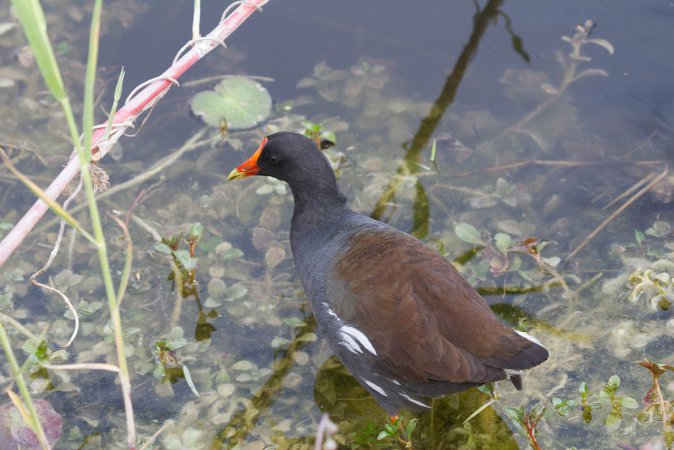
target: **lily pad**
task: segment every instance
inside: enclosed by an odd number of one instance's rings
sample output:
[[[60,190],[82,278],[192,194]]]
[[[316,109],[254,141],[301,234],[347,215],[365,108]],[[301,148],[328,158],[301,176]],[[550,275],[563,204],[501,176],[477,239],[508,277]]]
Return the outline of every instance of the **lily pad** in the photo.
[[[194,96],[191,103],[192,112],[211,126],[221,127],[224,120],[228,129],[242,129],[251,128],[266,120],[270,113],[272,101],[269,93],[262,85],[250,79],[243,77],[232,77],[224,80],[215,86],[214,90],[202,91]]]

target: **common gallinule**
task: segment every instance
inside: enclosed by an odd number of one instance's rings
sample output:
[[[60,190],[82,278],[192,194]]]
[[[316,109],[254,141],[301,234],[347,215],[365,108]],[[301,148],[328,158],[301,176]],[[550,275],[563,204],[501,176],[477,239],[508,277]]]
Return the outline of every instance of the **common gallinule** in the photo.
[[[518,390],[522,388],[521,370],[536,366],[548,358],[548,351],[533,337],[505,326],[496,317],[483,299],[445,258],[414,237],[349,209],[328,160],[311,140],[297,133],[281,132],[265,137],[256,152],[228,175],[229,180],[256,175],[271,176],[287,182],[292,191],[295,204],[290,233],[290,242],[295,264],[321,332],[344,365],[390,415],[396,415],[400,408],[417,410],[430,408],[424,399],[461,391],[473,386],[508,378]]]

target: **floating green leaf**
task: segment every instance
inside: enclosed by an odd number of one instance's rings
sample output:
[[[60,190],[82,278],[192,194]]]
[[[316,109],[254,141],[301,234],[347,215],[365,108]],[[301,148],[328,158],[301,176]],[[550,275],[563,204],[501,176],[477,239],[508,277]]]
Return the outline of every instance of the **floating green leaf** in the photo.
[[[224,80],[217,85],[213,91],[204,91],[197,94],[193,97],[191,105],[193,113],[201,118],[210,126],[221,127],[224,120],[228,129],[244,129],[254,127],[269,116],[272,102],[271,97],[266,89],[260,84],[250,79],[243,77],[232,77]]]
[[[479,245],[483,245],[483,242],[480,233],[476,228],[471,225],[467,223],[462,222],[455,225],[454,231],[458,238],[465,242],[472,244]]]

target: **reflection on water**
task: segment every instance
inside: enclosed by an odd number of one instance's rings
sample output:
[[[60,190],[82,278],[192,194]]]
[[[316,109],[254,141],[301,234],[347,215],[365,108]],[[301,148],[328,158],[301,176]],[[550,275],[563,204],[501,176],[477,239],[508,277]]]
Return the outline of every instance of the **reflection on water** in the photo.
[[[415,11],[404,2],[336,4],[290,0],[269,3],[261,16],[252,18],[228,43],[230,48],[209,59],[192,77],[239,73],[269,76],[277,81],[264,84],[276,100],[270,120],[258,129],[235,131],[207,129],[188,113],[191,96],[216,84],[176,89],[160,103],[138,137],[123,141],[124,158],[102,163],[114,186],[135,178],[167,153],[179,151],[182,157],[149,178],[105,198],[101,207],[128,215],[134,246],[133,272],[122,310],[140,435],[148,439],[165,421],[174,420],[157,438],[162,448],[230,448],[241,442],[252,447],[310,448],[321,412],[327,412],[340,429],[335,438],[345,448],[373,448],[387,420],[385,414],[332,356],[315,329],[293,268],[287,236],[293,201],[282,184],[262,179],[227,185],[225,175],[258,145],[261,135],[317,125],[336,134],[337,146],[328,151],[352,206],[421,237],[456,263],[504,320],[541,338],[551,350],[551,359],[524,378],[525,391],[499,386],[496,400],[467,423],[463,422],[490,398],[476,389],[434,402],[434,411],[422,415],[411,440],[418,448],[525,448],[529,441],[512,412],[523,406],[524,415],[548,402],[536,436],[541,448],[592,448],[620,445],[636,448],[668,431],[651,407],[642,417],[632,400],[643,398],[651,386],[649,372],[631,362],[648,358],[670,364],[674,321],[666,308],[674,298],[672,178],[666,168],[672,157],[671,75],[666,14],[636,9],[631,2],[617,1],[608,8],[576,1],[559,6],[491,0],[479,6],[429,1]],[[52,284],[67,293],[78,308],[82,328],[74,345],[62,351],[73,329],[61,303],[25,283],[28,277],[47,258],[55,229],[42,226],[2,270],[1,310],[38,336],[46,326],[51,363],[115,361],[96,258],[82,239],[72,235],[48,276]],[[11,57],[24,43],[17,31],[5,31],[0,47],[0,91],[5,107],[0,138],[18,167],[44,185],[70,153],[56,105],[44,96],[36,70]],[[123,407],[112,375],[86,372],[58,373],[29,364],[33,393],[50,401],[63,418],[62,444],[72,447],[94,448],[124,441]],[[109,97],[118,64],[125,64],[131,78],[157,74],[180,44],[174,35],[144,44],[151,23],[163,23],[153,10],[143,13],[129,0],[108,5],[106,30],[130,28],[128,33],[103,33],[104,48],[122,48],[118,55],[104,54],[100,93]],[[86,21],[86,10],[49,6],[49,25],[71,86],[80,87],[84,47],[75,31]],[[0,170],[0,230],[16,221],[30,200],[20,185]],[[122,271],[126,242],[111,222],[106,229],[114,271]],[[163,14],[188,28],[189,5],[170,5]],[[191,289],[175,287],[175,269],[182,264]],[[186,239],[193,223],[203,224],[203,233],[194,247]],[[663,397],[672,401],[672,374],[662,374]],[[158,253],[158,239],[177,237],[174,249]],[[178,148],[199,129],[202,134],[188,150]],[[18,351],[26,338],[16,333],[10,338]],[[208,19],[222,6],[205,4]],[[598,26],[574,30],[590,17]],[[136,49],[154,56],[136,60]],[[0,22],[9,22],[6,8]]]

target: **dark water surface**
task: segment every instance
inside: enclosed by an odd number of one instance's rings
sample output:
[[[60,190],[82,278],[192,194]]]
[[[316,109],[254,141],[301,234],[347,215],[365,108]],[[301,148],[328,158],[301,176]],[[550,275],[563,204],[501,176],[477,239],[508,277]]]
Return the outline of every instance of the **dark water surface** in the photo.
[[[132,280],[122,308],[138,432],[145,440],[171,419],[152,448],[310,448],[322,412],[340,426],[335,438],[342,448],[396,448],[394,440],[375,440],[389,418],[334,359],[315,327],[292,263],[287,235],[293,200],[282,184],[261,178],[226,184],[226,174],[256,148],[262,136],[281,129],[301,131],[308,120],[335,132],[338,145],[328,152],[352,207],[414,233],[461,265],[460,269],[505,321],[540,338],[550,350],[551,359],[525,376],[522,393],[504,385],[497,388],[498,400],[465,424],[465,420],[490,398],[476,389],[434,402],[433,413],[422,414],[412,439],[415,449],[527,448],[529,443],[507,408],[524,408],[524,414],[548,404],[535,435],[541,448],[634,448],[658,444],[669,428],[641,402],[651,386],[650,372],[633,362],[646,359],[673,364],[674,318],[664,307],[674,299],[674,179],[666,169],[674,159],[674,2],[617,1],[489,1],[339,1],[272,0],[218,49],[186,74],[181,83],[219,75],[241,74],[272,78],[262,82],[275,101],[269,120],[256,129],[226,132],[205,126],[190,113],[190,98],[218,81],[173,89],[158,105],[136,138],[123,138],[118,153],[102,162],[114,186],[135,178],[197,133],[203,133],[199,147],[140,183],[100,201],[102,211],[129,213],[134,252]],[[125,96],[135,85],[162,72],[191,34],[191,2],[142,2],[123,0],[105,4],[99,79],[102,102],[96,118],[103,122],[120,66],[126,67]],[[0,79],[15,82],[0,89],[3,108],[0,139],[22,171],[46,187],[71,152],[61,114],[45,92],[35,67],[20,65],[14,55],[26,43],[16,29],[0,36]],[[96,372],[39,372],[31,365],[33,395],[49,400],[64,417],[64,432],[58,448],[123,448],[125,426],[121,396],[113,376]],[[84,240],[68,236],[47,276],[78,305],[82,331],[67,353],[67,362],[115,362],[114,350],[96,254]],[[46,325],[49,348],[55,352],[67,342],[73,323],[59,299],[28,285],[28,277],[45,262],[58,229],[49,214],[1,271],[1,309],[39,336]],[[45,3],[51,35],[74,102],[80,98],[90,5],[55,1]],[[170,278],[171,258],[156,250],[156,237],[184,236],[196,221],[205,227],[199,244],[195,291],[182,300]],[[589,18],[595,26],[581,51],[592,60],[578,62],[576,73],[597,68],[556,95],[565,73],[557,54],[570,66],[568,37]],[[15,223],[33,200],[29,192],[0,169],[0,223]],[[115,280],[122,271],[126,245],[115,223],[104,219]],[[202,34],[217,22],[224,7],[221,2],[203,1]],[[661,376],[663,398],[674,401],[674,372]],[[22,362],[28,355],[20,349],[27,338],[10,327],[12,340]],[[4,355],[0,360],[0,381],[4,389],[12,383]],[[9,2],[3,1],[0,22],[9,22]],[[621,379],[617,391],[604,387],[615,374]],[[188,367],[198,398],[191,389],[181,368]],[[585,411],[579,386],[588,384]],[[159,353],[158,340],[172,348]]]

